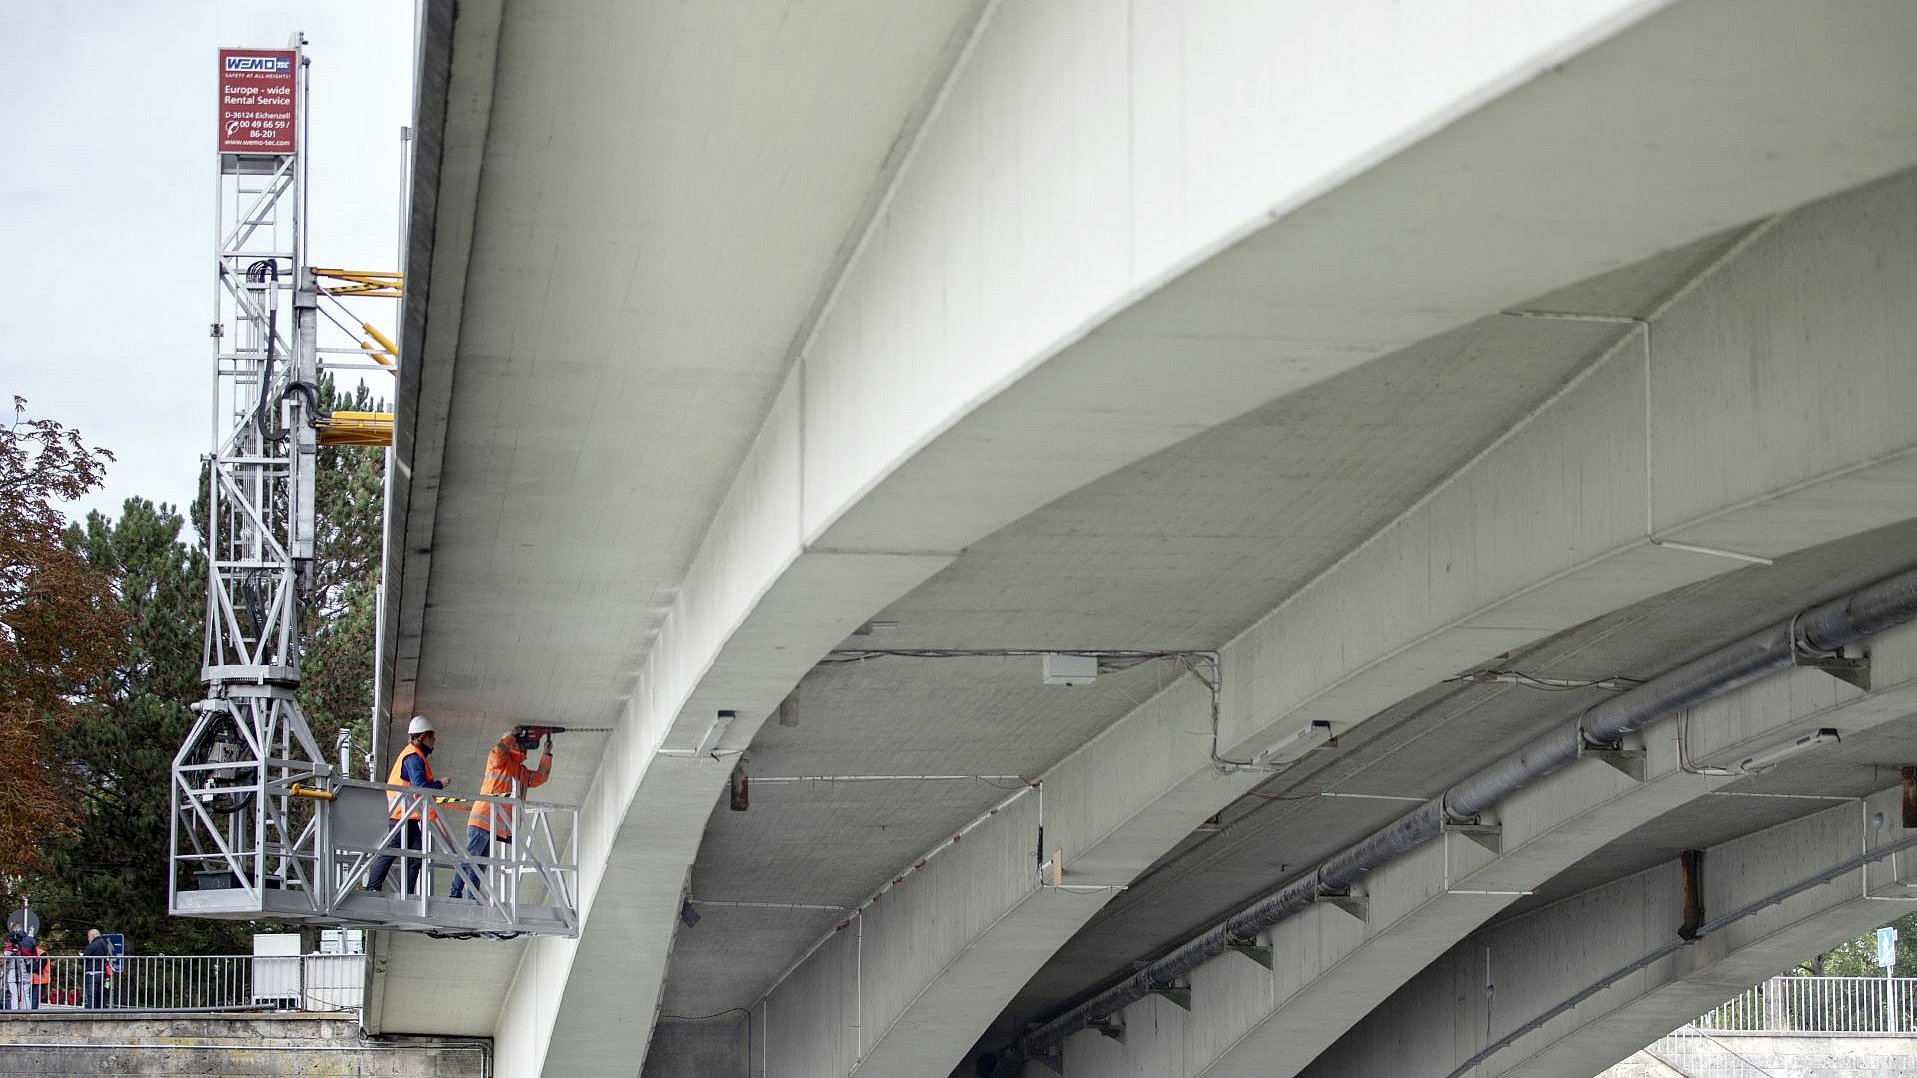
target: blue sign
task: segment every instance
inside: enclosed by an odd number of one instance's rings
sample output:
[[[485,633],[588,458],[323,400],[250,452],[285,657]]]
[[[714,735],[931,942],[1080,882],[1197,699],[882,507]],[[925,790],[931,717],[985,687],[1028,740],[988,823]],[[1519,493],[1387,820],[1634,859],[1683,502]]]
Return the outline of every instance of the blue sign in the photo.
[[[1897,930],[1893,927],[1884,927],[1877,930],[1876,935],[1877,957],[1878,964],[1887,970],[1893,969],[1896,964],[1896,942],[1898,937]]]

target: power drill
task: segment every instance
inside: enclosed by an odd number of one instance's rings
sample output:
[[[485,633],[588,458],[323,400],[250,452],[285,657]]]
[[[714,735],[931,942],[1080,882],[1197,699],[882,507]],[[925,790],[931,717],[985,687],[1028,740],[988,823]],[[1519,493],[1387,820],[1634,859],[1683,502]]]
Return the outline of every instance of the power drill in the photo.
[[[573,732],[588,732],[607,733],[613,730],[609,727],[595,727],[595,728],[521,724],[514,728],[513,735],[518,747],[523,751],[531,751],[544,739],[549,748],[552,735]]]

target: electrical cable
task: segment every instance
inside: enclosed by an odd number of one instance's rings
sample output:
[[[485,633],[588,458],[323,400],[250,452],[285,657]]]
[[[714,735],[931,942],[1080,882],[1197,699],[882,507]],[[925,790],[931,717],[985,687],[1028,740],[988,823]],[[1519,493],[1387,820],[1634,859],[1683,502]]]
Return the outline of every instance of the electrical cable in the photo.
[[[1598,679],[1566,679],[1542,677],[1508,669],[1487,669],[1466,672],[1443,680],[1447,682],[1469,682],[1483,684],[1513,684],[1542,691],[1558,692],[1577,691],[1587,688],[1596,688],[1614,692],[1621,692],[1644,683],[1644,679],[1614,673]]]
[[[265,342],[264,364],[258,389],[259,395],[253,422],[263,440],[270,442],[279,440],[268,430],[266,413],[271,387],[277,337],[277,296],[267,295],[267,312],[268,324]],[[270,279],[276,287],[279,279],[279,272],[276,259],[260,259],[250,264],[245,271],[246,280],[253,284],[265,284]]]
[[[753,1040],[752,1017],[750,1009],[742,1007],[731,1007],[711,1014],[696,1016],[685,1016],[660,1013],[657,1017],[661,1020],[692,1021],[705,1021],[719,1018],[732,1013],[740,1013],[745,1015],[746,1042],[745,1065],[749,1076],[753,1049]]]
[[[1248,760],[1230,760],[1219,755],[1220,698],[1221,690],[1220,655],[1214,651],[1190,650],[1033,648],[966,649],[898,648],[869,648],[865,649],[836,649],[827,653],[816,665],[821,666],[855,665],[883,658],[981,658],[1059,655],[1096,658],[1099,673],[1114,673],[1132,669],[1153,661],[1176,660],[1210,693],[1209,716],[1211,744],[1209,754],[1214,770],[1226,774],[1248,770],[1274,773],[1289,769],[1292,764],[1260,765]]]
[[[1692,762],[1688,746],[1688,728],[1692,710],[1688,708],[1677,718],[1677,732],[1675,738],[1679,768],[1683,773],[1707,777],[1729,777],[1736,773],[1728,769],[1714,766],[1698,767]]]

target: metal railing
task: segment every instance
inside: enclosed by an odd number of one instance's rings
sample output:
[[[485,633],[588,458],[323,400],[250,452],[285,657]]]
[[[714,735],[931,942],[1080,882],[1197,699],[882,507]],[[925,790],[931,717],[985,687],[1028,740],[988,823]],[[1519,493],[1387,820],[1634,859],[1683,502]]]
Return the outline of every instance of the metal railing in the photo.
[[[439,790],[339,779],[320,783],[311,775],[290,773],[263,782],[257,768],[211,792],[194,786],[197,764],[176,768],[170,911],[176,915],[502,936],[533,934],[578,937],[578,808],[501,795],[447,794]],[[488,806],[513,840],[493,843],[481,855],[467,852],[469,815],[476,806]],[[272,815],[242,820],[243,811],[216,811],[235,804],[252,810],[270,801]],[[463,893],[458,901],[449,900],[455,880]]]
[[[0,1011],[15,1013],[36,1010],[201,1011],[279,1010],[313,1012],[358,1011],[362,1006],[366,955],[196,956],[126,955],[108,959],[73,956],[0,957]]]
[[[1693,1022],[1698,1030],[1727,1032],[1832,1033],[1848,1035],[1880,1034],[1917,1035],[1917,978],[1847,977],[1801,977],[1779,976],[1737,995]]]
[[[1774,1074],[1745,1057],[1693,1024],[1686,1024],[1651,1045],[1645,1051],[1688,1078],[1777,1078]]]

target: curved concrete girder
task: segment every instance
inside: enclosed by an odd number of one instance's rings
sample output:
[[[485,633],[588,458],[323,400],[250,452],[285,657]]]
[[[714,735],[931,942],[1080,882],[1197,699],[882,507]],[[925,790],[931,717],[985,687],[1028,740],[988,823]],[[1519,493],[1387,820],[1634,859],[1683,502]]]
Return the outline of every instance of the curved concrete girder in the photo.
[[[1480,1059],[1472,1074],[1534,1078],[1588,1078],[1711,1007],[1810,955],[1867,931],[1909,909],[1907,884],[1917,872],[1909,850],[1790,896],[1620,977],[1619,972],[1671,943],[1683,918],[1681,873],[1673,862],[1612,882],[1480,933],[1422,974],[1304,1072],[1310,1078],[1449,1078],[1487,1048],[1541,1017],[1544,1024]],[[1795,887],[1866,852],[1909,839],[1913,833],[1897,826],[1900,790],[1891,789],[1780,824],[1704,850],[1703,898],[1707,919],[1738,911]],[[1605,981],[1614,981],[1561,1012],[1571,998]],[[1879,831],[1866,823],[1878,811],[1890,822]],[[1487,957],[1496,994],[1485,992]]]
[[[805,384],[803,437],[791,383],[734,490],[655,647],[587,811],[623,814],[655,804],[642,790],[655,745],[697,743],[719,706],[741,713],[726,744],[740,746],[800,671],[859,620],[944,564],[965,543],[1077,485],[1282,393],[1520,298],[1884,170],[1903,159],[1900,151],[1789,155],[1790,167],[1754,171],[1750,163],[1770,151],[1758,140],[1681,162],[1686,177],[1666,201],[1649,203],[1603,186],[1578,194],[1586,223],[1561,245],[1527,253],[1525,241],[1566,207],[1536,183],[1497,195],[1427,182],[1512,134],[1504,119],[1453,126],[1470,136],[1447,144],[1451,155],[1406,153],[1407,171],[1379,170],[1156,294],[1125,333],[1099,334],[1048,362],[1054,344],[995,355],[983,386],[953,383],[955,393],[904,393],[885,365],[941,334],[936,291],[904,295],[892,284],[905,278],[872,270],[841,288],[795,375]],[[640,1051],[596,1026],[610,980],[627,992],[621,1014],[656,994],[673,907],[632,910],[634,951],[613,954],[589,920],[584,945],[536,942],[515,981],[500,1032],[501,1056],[530,1071],[559,1062],[547,1045],[565,1045],[564,1068],[630,1068]],[[1271,313],[1210,320],[1191,348],[1218,361],[1165,376],[1163,336],[1197,311],[1230,312],[1245,277],[1261,273],[1269,280],[1304,282],[1311,339],[1294,349],[1290,330],[1248,324]],[[835,617],[820,615],[808,635],[777,635],[778,611],[757,609],[789,566],[824,556],[848,566]],[[1604,157],[1583,136],[1537,142],[1536,168],[1601,173]],[[587,823],[585,856],[644,859],[625,828]],[[1699,119],[1659,99],[1656,108],[1622,109],[1616,122],[1672,117],[1674,133]],[[711,802],[668,797],[683,827],[696,831]],[[1065,444],[1056,469],[1028,467],[1034,453]],[[1653,97],[1658,78],[1632,68],[1605,77],[1641,81]],[[1419,204],[1417,224],[1373,209]],[[899,461],[871,450],[893,444],[923,449]],[[1446,282],[1436,298],[1407,287],[1411,279]],[[1485,262],[1472,252],[1489,235],[1501,256]],[[946,483],[969,452],[975,461],[963,484]],[[902,192],[926,175],[915,161],[900,178]],[[1344,260],[1345,273],[1322,275],[1327,251]],[[1109,377],[1116,369],[1155,376],[1128,383]],[[1653,591],[1705,571],[1682,568]],[[1550,127],[1551,101],[1527,120]],[[792,450],[771,433],[788,428],[799,449]],[[874,403],[874,384],[902,396]],[[873,432],[879,415],[904,431]],[[888,207],[874,229],[888,230],[896,220]],[[1373,231],[1378,220],[1396,221],[1382,238]],[[795,527],[788,493],[802,503]],[[1278,202],[1306,197],[1306,184]],[[579,982],[560,1003],[561,983]],[[906,395],[913,408],[886,409]]]
[[[1733,549],[1776,556],[1902,519],[1911,504],[1917,423],[1896,417],[1896,400],[1917,397],[1894,349],[1855,343],[1902,336],[1875,314],[1917,281],[1917,231],[1880,226],[1917,209],[1917,177],[1905,176],[1804,209],[1780,222],[1654,321],[1651,378],[1640,339],[1630,336],[1410,511],[1222,651],[1227,678],[1224,724],[1243,753],[1262,747],[1260,739],[1323,718],[1341,730],[1475,661],[1739,563],[1655,546],[1645,534],[1647,505],[1658,504],[1675,522],[1656,537],[1696,541],[1701,530]],[[1250,784],[1212,773],[1200,744],[1164,736],[1169,725],[1202,723],[1203,701],[1195,694],[1180,704],[1161,699],[1124,720],[1046,776],[1047,844],[1066,850],[1067,880],[1122,884]],[[998,957],[1015,941],[1024,969],[1036,950],[1059,947],[1083,921],[1054,915],[1055,896],[1029,881],[968,940],[950,938],[929,981],[904,972],[923,968],[923,942],[898,957],[868,940],[856,974],[909,1003],[889,1026],[866,1015],[864,1059],[841,1057],[838,1044],[784,1036],[778,1062],[795,1073],[905,1074],[952,1066],[971,1044],[956,1016],[995,1012],[1022,984]],[[1820,475],[1778,475],[1767,497],[1751,497],[1748,476],[1794,454],[1749,455],[1735,445],[1762,417],[1763,402],[1706,417],[1701,403],[1725,398],[1725,385],[1790,375],[1810,355],[1841,355],[1835,384],[1850,388],[1820,416],[1765,427],[1768,437],[1818,440]],[[1641,795],[1607,823],[1575,822],[1552,841],[1567,844],[1551,861],[1535,848],[1519,890],[1535,885],[1579,855],[1671,806]],[[1279,1059],[1302,1068],[1340,1026],[1310,1000],[1273,996],[1302,1017],[1256,1039],[1259,1074]],[[1696,427],[1708,420],[1726,441],[1687,460],[1719,483],[1720,503],[1706,502],[1689,476],[1668,478],[1690,494],[1666,498],[1647,465],[1672,438],[1712,444]],[[1413,934],[1428,960],[1511,899],[1453,897]],[[1418,967],[1387,945],[1374,952],[1380,968],[1361,977],[1378,999]],[[1774,320],[1799,328],[1802,351],[1776,352],[1749,366],[1727,358],[1753,353]],[[1852,442],[1850,462],[1830,459],[1823,431],[1862,414],[1875,434]],[[1896,268],[1829,308],[1816,281],[1868,279],[1877,265]],[[816,994],[823,985],[797,978],[789,993]],[[1910,387],[1880,398],[1886,380]]]
[[[387,478],[386,553],[382,570],[386,607],[379,682],[392,690],[391,703],[375,736],[386,739],[391,715],[413,713],[455,369],[485,145],[490,126],[501,13],[500,0],[462,0],[457,10],[446,0],[420,4],[413,182],[408,225],[408,277],[401,336],[410,348],[396,384],[393,462]],[[484,1007],[448,1009],[429,1005],[411,1010],[416,1001],[433,1000],[441,990],[446,946],[405,934],[374,932],[368,949],[373,958],[364,1017],[368,1030],[488,1035],[497,1016]],[[463,961],[473,983],[505,983],[518,960],[518,949],[490,942],[464,947]],[[399,1002],[413,1013],[393,1015],[388,1002]]]
[[[1124,1012],[1128,1028],[1154,1030],[1112,1048],[1094,1033],[1081,1033],[1066,1043],[1068,1074],[1107,1078],[1154,1075],[1168,1039],[1179,1064],[1171,1073],[1210,1078],[1281,1078],[1322,1068],[1320,1057],[1376,1008],[1388,1014],[1393,994],[1417,977],[1448,985],[1456,977],[1454,947],[1482,959],[1464,940],[1493,916],[1579,860],[1661,816],[1736,780],[1682,770],[1676,752],[1676,720],[1670,718],[1642,732],[1646,775],[1640,783],[1605,764],[1588,760],[1544,780],[1497,807],[1501,851],[1494,854],[1467,838],[1455,835],[1419,849],[1369,876],[1360,891],[1368,906],[1363,919],[1324,903],[1275,926],[1267,936],[1278,966],[1269,971],[1230,955],[1206,964],[1191,975],[1193,1009],[1168,1016],[1156,1012],[1157,1001],[1140,1002]],[[1826,725],[1854,734],[1917,713],[1917,629],[1904,628],[1874,639],[1871,650],[1878,688],[1867,695],[1809,669],[1766,680],[1692,709],[1686,730],[1694,764],[1734,762],[1757,748]],[[1498,975],[1515,1007],[1537,994]],[[1483,1023],[1483,1015],[1468,1010],[1458,1021]]]

